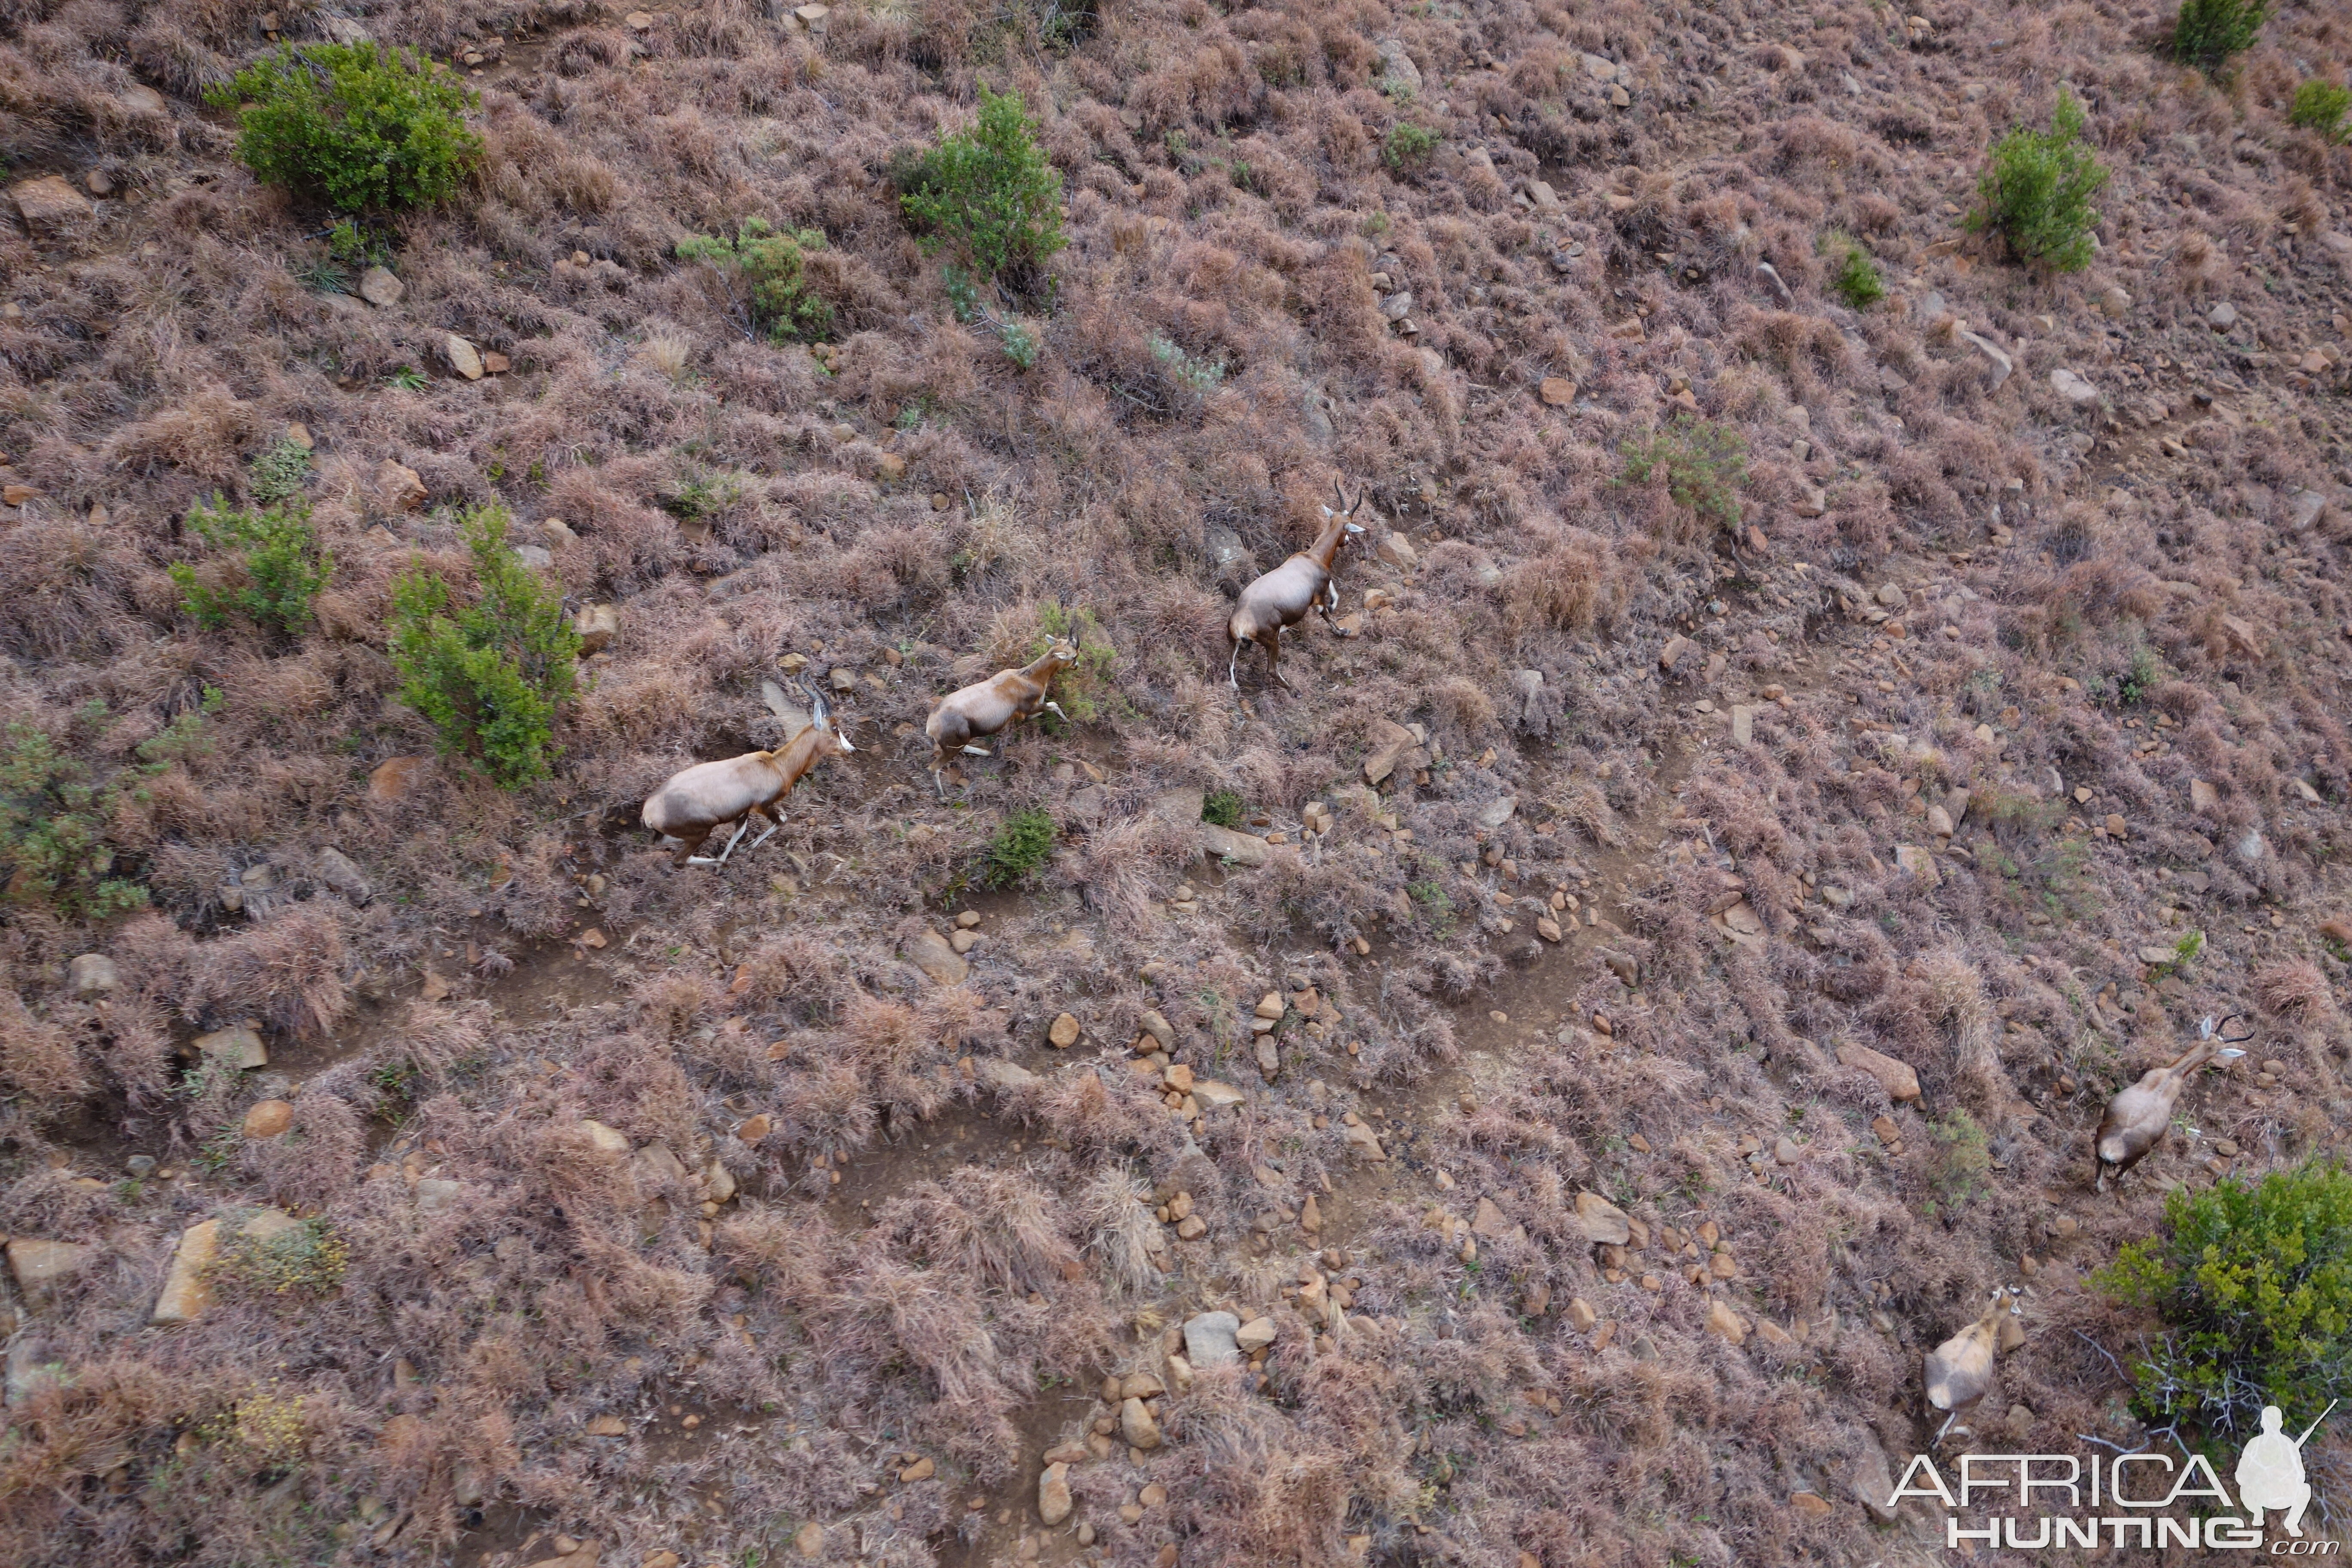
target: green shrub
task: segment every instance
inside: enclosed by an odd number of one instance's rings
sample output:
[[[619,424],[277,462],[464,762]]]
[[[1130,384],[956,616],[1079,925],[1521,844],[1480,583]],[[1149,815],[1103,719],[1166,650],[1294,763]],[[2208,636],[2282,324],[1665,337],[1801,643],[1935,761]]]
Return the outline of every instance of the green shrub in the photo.
[[[546,776],[551,750],[551,733],[557,707],[572,694],[578,637],[565,616],[561,600],[505,543],[510,519],[502,506],[478,508],[462,520],[461,533],[474,558],[478,596],[472,605],[457,609],[448,584],[419,564],[394,583],[391,654],[403,680],[402,699],[435,724],[444,754],[467,754],[503,787],[517,788]]]
[[[2125,1246],[2114,1264],[2095,1276],[2095,1283],[2127,1303],[2152,1309],[2165,1325],[2131,1368],[2139,1414],[2153,1426],[2186,1427],[2210,1439],[2242,1438],[2254,1430],[2263,1404],[2278,1405],[2292,1433],[2317,1417],[2331,1398],[2352,1399],[2352,1171],[2316,1163],[2266,1176],[2253,1187],[2228,1179],[2201,1193],[2178,1188],[2167,1197],[2163,1228],[2155,1237]]]
[[[1030,808],[1013,813],[1000,826],[984,850],[981,879],[985,887],[1001,889],[1027,882],[1045,861],[1056,842],[1057,827],[1050,815],[1041,809]]]
[[[1885,289],[1873,257],[1856,241],[1843,233],[1833,231],[1825,238],[1824,248],[1832,259],[1832,287],[1855,310],[1864,310],[1885,297]]]
[[[1990,1155],[1988,1136],[1980,1126],[1965,1110],[1955,1109],[1930,1121],[1931,1160],[1937,1197],[1929,1203],[1930,1212],[1940,1212],[1948,1219],[1990,1191]]]
[[[348,1261],[348,1247],[325,1218],[318,1217],[272,1228],[247,1220],[234,1226],[224,1221],[225,1235],[209,1270],[215,1277],[232,1282],[243,1290],[258,1294],[322,1296],[341,1285]]]
[[[2252,47],[2265,17],[2268,0],[2183,0],[2169,36],[2169,53],[2178,63],[2194,67],[2210,75],[2216,73],[2231,57]]]
[[[2015,126],[1996,143],[1979,183],[1979,205],[1966,221],[1970,230],[1999,233],[2015,256],[2067,273],[2086,268],[2095,250],[2091,230],[2099,216],[2088,203],[2107,182],[2108,172],[2079,138],[2086,121],[2079,100],[2062,88],[2049,132]]]
[[[1084,607],[1066,608],[1055,599],[1046,599],[1038,605],[1038,626],[1045,635],[1033,645],[1032,657],[1042,657],[1055,639],[1066,639],[1079,647],[1079,658],[1055,678],[1056,699],[1073,724],[1091,722],[1099,715],[1103,703],[1115,698],[1115,650],[1092,611]],[[1056,733],[1058,721],[1049,714],[1040,721]]]
[[[900,159],[891,171],[904,214],[929,250],[952,246],[989,281],[1013,269],[1038,267],[1066,245],[1058,207],[1063,179],[1036,144],[1019,94],[995,95],[983,85],[978,122],[972,130],[950,135],[925,153]]]
[[[1042,339],[1035,330],[1018,321],[1006,321],[997,328],[1003,352],[1017,367],[1024,371],[1034,368],[1042,348]]]
[[[1426,165],[1443,139],[1435,130],[1407,121],[1400,121],[1391,128],[1384,141],[1381,152],[1383,161],[1391,171],[1400,174]]]
[[[297,498],[253,510],[226,508],[216,495],[212,505],[193,507],[185,523],[205,543],[238,555],[244,584],[226,589],[201,583],[191,563],[172,563],[167,571],[182,592],[184,608],[203,626],[225,626],[233,613],[240,613],[257,624],[288,637],[297,636],[310,623],[312,602],[332,574],[333,556],[319,541],[306,503]]]
[[[1219,790],[1206,794],[1201,816],[1203,822],[1230,828],[1240,826],[1246,806],[1243,799],[1235,791]]]
[[[92,784],[82,763],[61,752],[52,736],[24,721],[9,721],[0,751],[0,874],[11,901],[47,901],[70,919],[100,920],[145,905],[147,891],[133,881],[113,875],[118,852],[106,836],[116,802],[113,789]]]
[[[345,212],[392,210],[431,205],[448,197],[481,155],[482,144],[462,116],[478,100],[453,73],[408,50],[369,44],[284,46],[205,94],[215,107],[240,106],[239,156],[261,180],[288,187]]]
[[[1697,515],[1732,531],[1739,528],[1742,515],[1737,489],[1746,475],[1747,451],[1743,437],[1727,426],[1685,416],[1643,441],[1627,440],[1620,449],[1625,462],[1622,483],[1643,484],[1663,477],[1673,500],[1693,509]]]
[[[1172,380],[1192,392],[1205,394],[1221,384],[1229,369],[1223,361],[1190,355],[1180,345],[1156,331],[1147,338],[1147,346],[1153,358]]]
[[[249,488],[255,500],[267,507],[292,501],[303,494],[310,470],[310,449],[291,438],[280,440],[248,464]]]
[[[2336,142],[2346,140],[2347,134],[2343,122],[2348,110],[2352,112],[2352,89],[2316,78],[2302,82],[2293,99],[2289,117],[2293,125],[2315,132],[2326,140]]]
[[[696,234],[679,241],[675,251],[681,259],[707,261],[727,277],[737,289],[749,328],[779,341],[818,341],[829,331],[835,315],[832,304],[812,289],[805,275],[804,256],[825,247],[825,237],[818,229],[807,228],[779,232],[761,218],[743,219],[734,239]]]

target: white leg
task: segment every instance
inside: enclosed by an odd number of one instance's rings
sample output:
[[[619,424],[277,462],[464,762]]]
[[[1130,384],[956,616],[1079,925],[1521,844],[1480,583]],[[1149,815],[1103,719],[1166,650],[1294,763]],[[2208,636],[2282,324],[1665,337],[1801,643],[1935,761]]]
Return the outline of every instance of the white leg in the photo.
[[[1232,655],[1229,658],[1229,684],[1237,691],[1237,661],[1240,644],[1238,639],[1234,644]]]
[[[992,753],[985,749],[975,745],[968,744],[961,748],[964,754],[983,758],[989,757]]]
[[[1057,703],[1048,700],[1044,705],[1048,710],[1066,723],[1071,722],[1066,715],[1059,707]]]
[[[777,831],[777,826],[772,826],[744,848],[747,855],[765,842]]]
[[[935,785],[940,799],[944,803],[945,795],[943,775],[943,769],[934,768],[934,774]]]
[[[751,819],[748,814],[740,823],[735,834],[730,837],[728,845],[718,858],[717,865],[723,866],[748,830]]]

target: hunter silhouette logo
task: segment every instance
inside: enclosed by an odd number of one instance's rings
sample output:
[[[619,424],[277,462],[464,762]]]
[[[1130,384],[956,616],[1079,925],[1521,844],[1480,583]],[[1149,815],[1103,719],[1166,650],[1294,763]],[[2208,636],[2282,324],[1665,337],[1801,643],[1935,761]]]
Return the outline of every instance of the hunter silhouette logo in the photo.
[[[2301,1448],[2336,1404],[2333,1400],[2326,1411],[2299,1436],[2290,1440],[2282,1432],[2283,1413],[2276,1405],[2265,1405],[2261,1412],[2261,1432],[2248,1442],[2234,1472],[2242,1505],[2248,1514],[2250,1528],[2260,1529],[2264,1510],[2284,1510],[2284,1525],[2290,1536],[2302,1537],[2302,1518],[2313,1494],[2305,1474]]]
[[[1997,1550],[2065,1548],[2258,1550],[2264,1546],[2264,1515],[2275,1515],[2285,1534],[2267,1543],[2273,1556],[2334,1555],[2342,1549],[2339,1540],[2305,1540],[2304,1518],[2315,1494],[2304,1466],[2303,1447],[2336,1406],[2333,1401],[2300,1436],[2287,1436],[2279,1406],[2263,1407],[2260,1431],[2246,1443],[2233,1472],[2236,1502],[2204,1456],[2191,1453],[2183,1463],[2158,1452],[2094,1455],[1964,1453],[1949,1483],[1928,1455],[1915,1455],[1887,1501],[1892,1508],[1908,1498],[1935,1499],[1947,1510],[1947,1547],[1957,1551],[1979,1542]],[[1965,1522],[1963,1513],[1989,1508],[1999,1510],[1977,1523]]]

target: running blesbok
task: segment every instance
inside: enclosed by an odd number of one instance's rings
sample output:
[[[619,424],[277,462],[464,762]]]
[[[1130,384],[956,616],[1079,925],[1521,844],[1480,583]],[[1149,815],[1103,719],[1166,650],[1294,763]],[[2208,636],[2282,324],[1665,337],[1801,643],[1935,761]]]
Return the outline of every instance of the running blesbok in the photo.
[[[1346,539],[1364,535],[1365,528],[1351,520],[1365,500],[1362,492],[1351,507],[1335,479],[1335,498],[1341,503],[1339,511],[1324,506],[1325,526],[1309,549],[1291,554],[1280,566],[1259,576],[1244,589],[1229,622],[1229,683],[1238,690],[1237,666],[1239,648],[1245,643],[1256,643],[1267,651],[1269,678],[1286,689],[1290,689],[1277,671],[1280,632],[1302,620],[1311,611],[1320,613],[1336,636],[1347,637],[1331,616],[1339,601],[1332,570],[1339,549]]]
[[[991,754],[972,741],[999,733],[1013,722],[1049,710],[1066,723],[1069,718],[1048,695],[1053,679],[1078,660],[1080,650],[1073,641],[1056,637],[1041,658],[1023,668],[1003,670],[987,679],[959,689],[939,700],[924,728],[935,746],[934,779],[940,796],[944,800],[944,769],[957,750],[980,757]]]
[[[2200,1023],[2199,1043],[2168,1066],[2150,1070],[2134,1084],[2118,1092],[2108,1104],[2095,1138],[2096,1190],[2104,1192],[2111,1176],[2119,1178],[2155,1149],[2167,1135],[2178,1098],[2192,1073],[2210,1061],[2230,1061],[2246,1055],[2233,1043],[2251,1037],[2252,1030],[2231,1035],[2228,1026],[2240,1018],[2234,1014],[2217,1029],[2215,1019],[2210,1016]]]
[[[1993,1386],[1996,1353],[2004,1347],[2003,1335],[2009,1333],[2011,1344],[2022,1342],[2022,1334],[2012,1326],[2021,1312],[2018,1303],[2021,1292],[2015,1287],[1996,1288],[1984,1314],[1927,1354],[1924,1363],[1926,1392],[1931,1407],[1949,1413],[1936,1436],[1939,1441],[1965,1412],[1972,1408]]]
[[[829,756],[856,750],[834,721],[829,705],[822,696],[803,686],[800,689],[810,703],[812,721],[778,750],[755,752],[730,759],[697,764],[673,776],[647,799],[641,817],[646,827],[679,841],[671,864],[724,866],[755,815],[771,825],[750,847],[755,848],[782,826],[779,804],[818,763]],[[694,854],[715,829],[730,822],[739,824],[726,848],[716,858]]]

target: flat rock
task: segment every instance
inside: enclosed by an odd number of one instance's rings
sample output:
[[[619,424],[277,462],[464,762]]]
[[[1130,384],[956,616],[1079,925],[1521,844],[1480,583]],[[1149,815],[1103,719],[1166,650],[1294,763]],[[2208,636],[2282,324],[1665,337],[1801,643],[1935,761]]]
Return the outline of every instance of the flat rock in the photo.
[[[462,1194],[463,1186],[459,1182],[442,1178],[423,1178],[418,1181],[412,1192],[419,1216],[428,1216],[445,1212],[454,1205]]]
[[[1478,811],[1477,819],[1480,826],[1490,830],[1501,827],[1515,815],[1518,805],[1517,797],[1507,797],[1487,804]]]
[[[1149,1451],[1160,1446],[1162,1437],[1155,1418],[1142,1399],[1130,1397],[1122,1402],[1119,1419],[1121,1434],[1127,1443],[1133,1448]],[[1231,1320],[1231,1314],[1219,1314]]]
[[[247,1021],[198,1037],[193,1044],[201,1055],[231,1070],[244,1070],[267,1066],[268,1059],[268,1051],[254,1022]]]
[[[388,308],[398,302],[404,293],[404,284],[388,269],[381,266],[371,266],[362,272],[358,284],[358,295],[371,305],[380,308]]]
[[[420,474],[387,457],[380,462],[375,472],[375,489],[379,502],[386,510],[397,512],[413,512],[422,509],[429,492]]]
[[[247,1110],[242,1123],[242,1134],[246,1139],[258,1141],[277,1138],[290,1130],[294,1118],[294,1106],[283,1099],[266,1099],[257,1102]]]
[[[2190,780],[2190,804],[2193,810],[2202,813],[2210,811],[2218,805],[2220,798],[2217,787],[2202,778]]]
[[[1048,1527],[1058,1525],[1069,1516],[1074,1505],[1068,1480],[1068,1464],[1058,1462],[1046,1467],[1040,1476],[1037,1500],[1040,1520]]]
[[[1253,868],[1261,867],[1266,863],[1271,850],[1265,841],[1254,836],[1213,824],[1203,823],[1199,826],[1200,842],[1204,853],[1239,866]]]
[[[1360,1123],[1342,1125],[1341,1131],[1343,1142],[1359,1152],[1364,1158],[1376,1162],[1385,1162],[1388,1157],[1377,1135],[1369,1125]]]
[[[92,953],[77,956],[69,963],[68,972],[68,987],[77,999],[88,1001],[110,994],[118,987],[120,980],[118,967],[110,956]]]
[[[174,1250],[165,1281],[152,1311],[151,1321],[161,1326],[192,1321],[210,1305],[212,1292],[204,1274],[217,1252],[221,1220],[209,1219],[184,1229]]]
[[[2014,363],[2008,353],[1988,339],[1972,331],[1962,331],[1959,335],[1972,345],[1987,361],[1990,367],[1990,387],[1998,390],[2013,373]]]
[[[1935,887],[1940,883],[1941,876],[1932,851],[1920,847],[1905,845],[1896,847],[1895,856],[1898,868],[1926,887]]]
[[[1003,1058],[983,1058],[974,1063],[975,1076],[979,1081],[1000,1092],[1010,1092],[1026,1088],[1040,1081],[1038,1075]]]
[[[2051,386],[2070,403],[2079,407],[2096,405],[2101,397],[2097,388],[2085,378],[2071,369],[2062,367],[2052,370],[2049,379]]]
[[[17,1237],[9,1241],[5,1249],[10,1268],[19,1289],[29,1302],[37,1306],[50,1300],[64,1283],[79,1271],[91,1250],[87,1245],[29,1237]]]
[[[1482,1196],[1477,1201],[1470,1228],[1474,1235],[1485,1238],[1499,1237],[1509,1233],[1511,1225],[1496,1204],[1489,1198]]]
[[[1277,1327],[1270,1318],[1260,1317],[1242,1325],[1235,1334],[1235,1344],[1240,1352],[1246,1355],[1269,1347],[1278,1336]]]
[[[397,801],[409,794],[430,759],[424,756],[394,756],[377,765],[369,775],[368,794],[371,800],[381,802]]]
[[[1234,1313],[1224,1311],[1211,1311],[1187,1319],[1182,1328],[1187,1360],[1196,1369],[1235,1363],[1241,1358],[1237,1337],[1242,1325]]]
[[[1204,1110],[1229,1109],[1243,1102],[1244,1095],[1238,1088],[1217,1080],[1197,1080],[1192,1087],[1191,1092],[1195,1100]]]
[[[957,954],[945,938],[934,931],[924,930],[908,941],[903,951],[906,958],[933,982],[941,985],[961,984],[969,976],[970,965],[964,958]]]
[[[1382,719],[1374,721],[1370,738],[1370,747],[1362,764],[1363,775],[1367,783],[1376,785],[1392,773],[1400,761],[1419,744],[1410,731],[1392,721]]]
[[[1579,1192],[1575,1200],[1575,1208],[1579,1222],[1588,1241],[1597,1245],[1624,1245],[1632,1235],[1629,1216],[1616,1205],[1595,1193]]]
[[[18,182],[8,188],[27,231],[39,237],[58,233],[78,219],[89,216],[92,210],[89,201],[63,177],[52,174]]]
[[[315,871],[320,882],[356,906],[365,906],[372,900],[372,888],[368,879],[357,865],[335,847],[327,847],[320,849],[316,858]]]
[[[1837,1047],[1836,1056],[1842,1065],[1867,1072],[1877,1080],[1889,1100],[1898,1103],[1920,1099],[1921,1089],[1916,1074],[1907,1064],[1863,1046],[1849,1044]]]
[[[1742,1345],[1748,1332],[1748,1325],[1738,1313],[1721,1299],[1710,1301],[1705,1325],[1707,1330],[1735,1346]]]
[[[1205,793],[1198,787],[1180,786],[1163,791],[1154,796],[1146,811],[1151,818],[1183,827],[1190,827],[1201,824]]]

